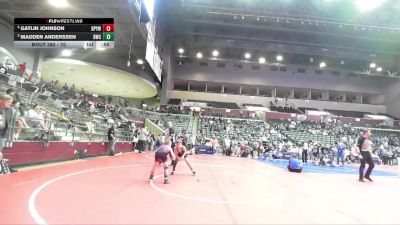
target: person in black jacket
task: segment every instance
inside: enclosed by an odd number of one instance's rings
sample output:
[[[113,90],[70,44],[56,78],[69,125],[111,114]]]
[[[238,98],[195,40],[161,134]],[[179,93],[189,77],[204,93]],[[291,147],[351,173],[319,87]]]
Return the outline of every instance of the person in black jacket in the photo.
[[[116,125],[114,122],[108,130],[108,135],[107,133],[108,139],[108,153],[110,156],[114,156],[115,154],[115,131]]]
[[[363,132],[363,136],[359,138],[357,142],[357,146],[361,155],[360,156],[360,161],[361,163],[359,169],[359,180],[360,182],[364,182],[364,178],[372,182],[373,181],[370,177],[371,174],[374,167],[375,166],[371,156],[372,148],[372,143],[369,139],[370,135],[371,137],[371,133],[368,129]],[[365,163],[366,163],[370,164],[364,176]]]

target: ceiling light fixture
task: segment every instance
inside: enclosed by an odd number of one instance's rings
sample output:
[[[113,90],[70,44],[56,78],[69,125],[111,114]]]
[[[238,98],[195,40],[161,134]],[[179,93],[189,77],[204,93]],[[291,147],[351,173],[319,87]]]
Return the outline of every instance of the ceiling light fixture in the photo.
[[[219,54],[218,50],[214,50],[212,53],[212,56],[216,57],[220,55]]]
[[[251,58],[251,54],[249,53],[245,53],[244,55],[245,59],[250,59]]]
[[[201,52],[198,52],[196,55],[197,58],[200,59],[204,56],[203,55]]]
[[[70,6],[70,3],[69,5],[68,0],[48,0],[48,3],[54,7],[59,8],[64,8]]]
[[[140,65],[144,64],[144,61],[141,59],[139,59],[135,62],[138,62],[136,63]]]
[[[383,4],[386,0],[367,0],[369,1],[363,0],[356,0],[355,3],[360,12],[366,12],[371,10],[375,8],[377,8]]]
[[[61,55],[65,57],[68,57],[72,55],[72,51],[70,50],[68,50],[66,49],[62,51]]]
[[[326,67],[326,63],[325,62],[321,62],[319,66],[321,68],[325,68]]]
[[[264,57],[260,57],[259,59],[259,63],[262,64],[266,62],[266,59]]]
[[[382,72],[383,71],[382,67],[378,67],[376,70],[378,71],[376,72]]]
[[[178,51],[178,53],[183,54],[184,53],[184,49],[183,48],[179,48]]]
[[[281,61],[283,61],[283,56],[281,55],[277,55],[276,60],[280,62]]]
[[[370,66],[370,68],[376,68],[376,63],[371,63]]]

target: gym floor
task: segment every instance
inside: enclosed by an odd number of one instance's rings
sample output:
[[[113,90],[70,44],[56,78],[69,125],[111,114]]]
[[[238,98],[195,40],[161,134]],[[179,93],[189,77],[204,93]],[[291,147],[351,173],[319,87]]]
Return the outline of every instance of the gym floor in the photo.
[[[0,224],[278,224],[400,224],[400,193],[399,167],[377,166],[372,175],[374,182],[358,183],[357,167],[317,168],[305,169],[303,173],[289,173],[285,167],[286,162],[278,161],[273,162],[231,157],[208,155],[194,155],[189,157],[197,172],[195,176],[191,175],[188,166],[182,161],[178,163],[176,175],[170,176],[170,184],[163,184],[163,168],[159,167],[154,182],[149,182],[148,178],[155,153],[138,154],[134,152],[112,157],[101,157],[27,169],[23,169],[16,173],[0,176],[0,197],[2,204],[0,208]]]

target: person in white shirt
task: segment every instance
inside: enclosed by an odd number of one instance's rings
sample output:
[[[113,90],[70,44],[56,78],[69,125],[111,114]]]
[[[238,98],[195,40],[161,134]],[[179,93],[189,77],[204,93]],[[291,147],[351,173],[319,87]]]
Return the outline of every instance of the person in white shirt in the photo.
[[[34,105],[28,112],[26,116],[29,120],[28,123],[31,123],[31,127],[38,128],[42,128],[42,130],[45,126],[44,125],[44,118],[40,108],[38,105]]]
[[[146,128],[142,128],[140,131],[140,132],[138,136],[138,141],[136,149],[140,150],[139,151],[139,153],[141,153],[145,151],[146,151],[147,147],[147,140],[148,132]]]
[[[227,154],[231,151],[230,147],[231,149],[231,141],[227,135],[224,140],[224,147],[223,154],[225,155],[229,155]]]
[[[371,133],[368,129],[363,132],[363,136],[358,139],[357,144],[358,149],[360,154],[360,161],[361,163],[359,169],[359,180],[360,182],[364,182],[364,178],[372,182],[373,181],[370,177],[370,176],[375,165],[372,159],[372,154],[373,144],[369,139],[370,135],[371,137]],[[370,164],[364,176],[365,163],[366,163]]]
[[[303,144],[302,149],[303,147],[302,156],[302,161],[303,163],[307,163],[308,153],[309,145],[307,141],[304,141]]]

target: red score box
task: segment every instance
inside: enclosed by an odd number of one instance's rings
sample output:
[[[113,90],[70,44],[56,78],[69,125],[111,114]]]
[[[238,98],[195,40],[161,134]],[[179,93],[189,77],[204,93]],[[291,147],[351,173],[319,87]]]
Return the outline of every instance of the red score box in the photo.
[[[114,32],[114,24],[103,24],[103,32]]]

